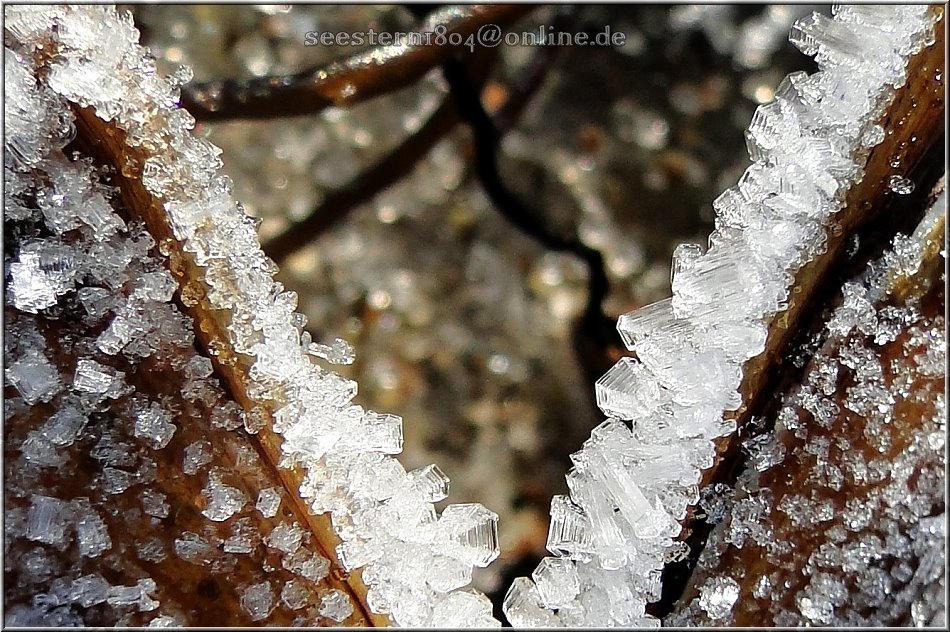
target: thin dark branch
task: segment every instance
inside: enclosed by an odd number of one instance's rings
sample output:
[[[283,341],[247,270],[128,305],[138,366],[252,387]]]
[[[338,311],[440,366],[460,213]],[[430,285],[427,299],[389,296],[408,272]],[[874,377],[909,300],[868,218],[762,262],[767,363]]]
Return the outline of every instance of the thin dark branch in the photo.
[[[490,24],[505,26],[530,12],[534,8],[529,5],[453,5],[434,11],[419,27],[419,32],[434,33],[437,26],[444,37],[432,37],[430,42],[415,46],[396,46],[378,47],[326,66],[291,75],[256,78],[245,81],[221,80],[191,84],[182,88],[181,104],[199,121],[214,121],[237,119],[269,119],[280,117],[314,114],[329,106],[349,106],[411,85],[458,49],[449,42],[457,36],[464,41],[481,27]]]
[[[430,117],[419,131],[407,138],[389,154],[345,186],[332,192],[303,220],[294,224],[286,231],[263,244],[264,252],[279,264],[294,252],[314,240],[317,236],[338,223],[351,210],[401,179],[457,124],[458,118],[454,105],[447,98]]]
[[[557,46],[541,46],[530,61],[528,67],[521,77],[509,89],[509,97],[501,108],[494,116],[495,125],[499,132],[500,137],[514,127],[524,108],[546,79],[556,57],[565,49]],[[550,26],[557,32],[567,31],[574,22],[578,14],[577,7],[566,5],[559,7]]]
[[[455,58],[448,58],[443,65],[443,73],[460,114],[471,128],[474,140],[476,169],[483,187],[496,207],[514,226],[535,239],[548,250],[573,253],[587,264],[589,276],[588,300],[583,319],[585,327],[597,341],[606,345],[618,338],[613,319],[609,318],[603,311],[602,304],[607,294],[609,287],[602,254],[583,243],[575,236],[564,236],[550,230],[539,219],[537,214],[530,209],[507,188],[501,179],[497,162],[497,147],[500,136],[497,129],[483,107],[478,92],[473,86],[464,65]]]

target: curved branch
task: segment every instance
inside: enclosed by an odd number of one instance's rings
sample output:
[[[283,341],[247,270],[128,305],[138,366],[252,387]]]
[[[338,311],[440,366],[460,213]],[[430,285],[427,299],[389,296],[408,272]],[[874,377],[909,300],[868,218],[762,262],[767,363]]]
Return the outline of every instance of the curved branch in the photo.
[[[466,5],[445,7],[431,14],[419,28],[419,33],[433,33],[437,26],[446,37],[432,37],[429,45],[377,47],[323,67],[284,76],[261,77],[245,81],[219,80],[192,84],[182,88],[181,105],[200,121],[217,121],[235,119],[261,119],[314,114],[329,106],[347,107],[410,85],[440,64],[457,49],[447,42],[456,35],[464,40],[487,24],[506,26],[534,9],[529,5]]]
[[[613,320],[603,312],[602,303],[608,292],[609,286],[602,254],[582,242],[575,236],[564,236],[550,230],[537,220],[537,215],[512,193],[502,182],[497,165],[497,146],[500,136],[499,131],[483,108],[478,93],[471,84],[464,67],[457,59],[450,58],[443,64],[443,73],[462,116],[472,129],[476,151],[476,169],[485,191],[504,216],[519,229],[532,237],[549,250],[572,253],[584,261],[588,267],[589,281],[588,299],[583,318],[584,325],[594,336],[597,341],[605,343],[618,338]]]

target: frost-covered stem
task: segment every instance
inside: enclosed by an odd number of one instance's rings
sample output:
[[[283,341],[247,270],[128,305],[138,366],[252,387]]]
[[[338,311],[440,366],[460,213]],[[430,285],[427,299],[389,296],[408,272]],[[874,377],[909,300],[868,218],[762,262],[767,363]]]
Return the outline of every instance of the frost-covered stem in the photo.
[[[357,385],[318,365],[312,357],[327,355],[302,332],[307,320],[295,311],[297,296],[272,279],[278,268],[261,252],[253,221],[232,198],[230,180],[218,174],[220,150],[189,133],[195,120],[176,106],[178,85],[156,74],[153,59],[136,43],[138,35],[128,13],[119,16],[112,7],[49,6],[8,9],[6,26],[19,53],[7,56],[8,85],[16,96],[7,110],[10,134],[5,151],[17,161],[8,179],[16,188],[17,236],[33,235],[31,226],[45,223],[52,237],[24,239],[10,256],[10,303],[18,310],[53,318],[78,311],[68,295],[78,288],[98,337],[67,343],[81,355],[73,384],[64,389],[33,337],[20,337],[6,381],[20,391],[25,409],[51,401],[60,408],[74,399],[72,391],[99,395],[89,404],[114,415],[116,431],[131,432],[147,446],[128,446],[132,453],[167,449],[159,457],[183,463],[181,474],[198,477],[205,485],[199,498],[176,498],[175,520],[147,524],[175,541],[175,551],[158,550],[170,563],[203,566],[215,578],[190,589],[241,598],[232,620],[312,623],[319,620],[389,623],[442,626],[498,626],[486,596],[468,589],[474,566],[485,566],[498,556],[497,515],[479,504],[451,504],[439,514],[433,504],[447,497],[449,479],[434,465],[407,472],[394,456],[402,450],[402,419],[352,405]],[[163,351],[168,337],[197,357],[185,377],[216,375],[225,388],[184,380],[181,396],[206,402],[211,425],[224,431],[204,448],[224,463],[207,473],[194,468],[196,447],[175,442],[176,426],[168,421],[181,409],[172,397],[153,401],[143,392],[136,408],[102,401],[128,395],[116,364],[139,373],[141,355]],[[54,485],[30,507],[25,527],[11,531],[27,556],[30,540],[69,545],[67,501]],[[50,590],[54,601],[101,603],[85,594],[89,579],[72,577],[82,570],[74,563]],[[75,147],[94,157],[100,169],[77,171],[61,154],[64,122],[76,127]],[[130,245],[125,224],[101,200],[102,176],[119,192],[114,202],[144,235]],[[162,591],[163,603],[187,617],[199,617],[183,599],[175,600],[178,586],[149,579],[144,589]],[[274,522],[274,485],[250,507],[249,496],[270,476],[291,506]],[[55,463],[42,433],[23,456],[41,469]],[[144,279],[123,269],[125,252],[159,270]],[[224,573],[243,562],[249,573],[235,586]],[[192,515],[200,532],[180,533],[179,515]],[[45,609],[20,612],[20,621],[49,616]],[[304,537],[319,553],[298,559]],[[174,326],[149,320],[171,312]],[[128,302],[102,287],[131,292]],[[87,459],[88,445],[78,445],[77,457]],[[253,538],[268,544],[265,557]],[[310,583],[299,583],[291,574],[302,574]],[[334,581],[345,589],[325,591]],[[160,604],[145,600],[148,611]]]
[[[912,235],[898,234],[885,254],[873,261],[862,276],[843,285],[833,315],[819,333],[824,339],[799,378],[782,385],[763,418],[776,421],[774,430],[745,441],[749,467],[739,475],[734,498],[719,498],[730,509],[715,528],[670,622],[674,624],[706,622],[710,619],[732,626],[826,624],[941,626],[945,549],[945,388],[945,262],[946,194],[942,194]],[[737,596],[730,612],[712,605],[724,586]]]

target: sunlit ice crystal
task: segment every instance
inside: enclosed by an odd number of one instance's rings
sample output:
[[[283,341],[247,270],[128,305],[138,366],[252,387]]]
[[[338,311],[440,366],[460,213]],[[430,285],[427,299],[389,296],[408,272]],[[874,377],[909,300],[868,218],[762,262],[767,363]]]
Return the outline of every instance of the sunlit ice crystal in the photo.
[[[47,172],[52,188],[40,190],[37,194],[37,203],[43,213],[46,223],[55,234],[61,235],[67,231],[85,226],[94,241],[100,242],[108,239],[118,231],[125,228],[125,224],[108,204],[102,192],[91,184],[96,176],[90,163],[86,161],[70,161],[61,153],[54,153],[39,166]]]
[[[403,441],[402,418],[392,414],[381,414],[366,410],[355,427],[349,428],[342,436],[335,448],[343,450],[354,449],[391,454],[397,454],[402,451]]]
[[[310,343],[307,348],[307,353],[326,360],[332,364],[339,364],[350,365],[355,359],[355,352],[352,346],[348,342],[341,338],[335,338],[331,344]]]
[[[699,605],[708,615],[712,620],[721,620],[727,618],[731,612],[739,596],[739,587],[735,580],[728,577],[712,577],[700,589]]]
[[[582,509],[589,522],[590,528],[590,552],[601,567],[611,569],[621,568],[629,559],[631,552],[630,542],[624,534],[624,530],[617,520],[623,520],[617,515],[618,509],[611,499],[602,492],[603,483],[574,468],[566,475],[571,496]]]
[[[85,608],[105,602],[109,595],[112,586],[99,575],[95,574],[89,574],[77,578],[71,582],[69,599],[74,602]]]
[[[112,547],[112,541],[105,523],[102,518],[87,499],[83,498],[73,502],[76,519],[76,531],[80,554],[85,557],[96,557]]]
[[[269,615],[276,605],[273,592],[272,587],[270,582],[265,581],[260,583],[251,585],[240,592],[240,604],[243,611],[254,621],[260,621],[264,619]]]
[[[492,603],[483,595],[463,591],[447,595],[438,601],[433,608],[431,617],[428,623],[430,626],[439,628],[484,627],[500,627],[501,623],[492,618]]]
[[[322,596],[319,611],[321,615],[337,622],[342,622],[353,613],[353,606],[346,594],[339,590],[331,590]]]
[[[714,347],[707,347],[691,354],[682,353],[677,347],[663,351],[658,349],[643,353],[643,361],[655,374],[657,382],[665,388],[673,402],[685,406],[704,404],[710,404],[725,410],[735,410],[741,403],[741,397],[737,390],[741,379],[741,371],[738,363],[734,362],[721,350]]]
[[[672,308],[676,318],[689,318],[699,322],[729,321],[756,318],[778,307],[776,281],[784,281],[768,277],[766,273],[753,258],[742,253],[719,248],[709,250],[690,267],[674,275],[672,283],[673,289]]]
[[[272,517],[276,515],[281,502],[280,494],[278,488],[267,488],[260,491],[256,506],[257,510],[265,517]]]
[[[555,495],[552,499],[550,512],[551,516],[546,547],[552,554],[568,556],[572,559],[584,561],[589,560],[592,534],[590,522],[583,512],[567,495]]]
[[[26,528],[26,535],[28,539],[52,545],[57,548],[63,548],[67,543],[68,527],[73,517],[71,505],[64,501],[51,497],[36,495],[31,498],[31,504],[27,515]]]
[[[465,561],[448,556],[437,556],[432,558],[426,573],[427,575],[426,582],[434,591],[446,593],[462,587],[470,583],[472,578],[472,565]]]
[[[675,318],[672,311],[672,301],[668,298],[656,302],[620,316],[617,324],[617,328],[627,348],[636,352],[637,348],[649,339],[655,340],[659,344],[682,340],[689,340],[693,335],[694,328],[689,321]]]
[[[444,499],[448,496],[449,488],[449,479],[441,469],[436,465],[432,464],[409,472],[410,479],[412,488],[418,491],[424,500],[431,503],[437,502]]]
[[[120,375],[113,369],[88,358],[82,358],[77,363],[74,379],[73,386],[76,391],[98,394],[105,394],[111,391],[117,379],[122,379]]]
[[[303,536],[303,532],[298,525],[279,524],[265,537],[264,541],[266,545],[284,552],[284,553],[291,554],[296,551],[299,547]]]
[[[115,586],[111,588],[107,602],[112,605],[135,605],[139,611],[145,612],[155,610],[160,605],[158,601],[150,597],[150,593],[154,593],[157,587],[155,581],[149,577],[145,579],[141,579],[133,586]]]
[[[6,48],[4,60],[4,83],[5,87],[4,118],[5,155],[10,158],[8,165],[23,172],[37,163],[54,147],[59,148],[71,134],[71,120],[52,121],[51,117],[56,117],[55,110],[59,109],[56,97],[45,88],[37,86],[30,63],[16,52]],[[52,137],[48,135],[51,123],[58,123],[59,129]]]
[[[325,416],[305,414],[295,424],[284,432],[284,451],[291,454],[296,453],[315,459],[322,457],[337,441],[343,435],[343,429],[339,427],[335,421]]]
[[[10,281],[8,287],[9,296],[14,306],[18,309],[32,313],[36,313],[57,303],[60,297],[74,287],[75,271],[74,253],[66,246],[48,242],[32,242],[22,247],[17,261],[10,265]]]
[[[853,28],[850,24],[816,13],[795,23],[790,31],[790,41],[807,55],[814,55],[819,63],[845,66],[860,70],[866,66],[868,58],[873,59],[892,76],[892,81],[899,81],[905,67],[903,56],[893,49],[894,42],[883,30],[875,39],[862,34],[861,24],[858,28]]]
[[[603,491],[597,490],[596,495],[607,493],[598,503],[611,502],[615,503],[620,515],[629,522],[638,538],[654,538],[659,536],[670,527],[670,520],[663,510],[653,506],[629,473],[618,455],[607,449],[590,449],[588,453],[588,465],[591,475],[603,485]]]
[[[439,528],[446,540],[446,552],[473,565],[481,567],[486,566],[499,555],[498,526],[498,515],[479,504],[468,503],[447,506],[439,518]]]
[[[79,436],[88,421],[84,412],[77,406],[64,405],[41,426],[42,435],[53,444],[61,446],[71,445]]]
[[[138,411],[136,415],[134,432],[136,436],[142,439],[157,449],[165,448],[171,440],[177,428],[171,421],[171,415],[155,403],[148,408]]]
[[[182,466],[182,471],[186,474],[194,474],[198,472],[200,468],[212,461],[213,455],[211,444],[203,440],[199,440],[189,445],[185,448]]]

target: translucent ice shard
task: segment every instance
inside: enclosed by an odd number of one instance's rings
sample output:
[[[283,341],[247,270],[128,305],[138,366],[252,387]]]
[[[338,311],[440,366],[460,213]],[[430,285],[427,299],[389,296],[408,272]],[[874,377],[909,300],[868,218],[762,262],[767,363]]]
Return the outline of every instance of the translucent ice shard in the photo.
[[[68,525],[72,518],[71,506],[67,503],[55,498],[37,495],[32,498],[32,502],[27,516],[26,529],[26,538],[59,547],[63,547],[67,543]]]
[[[171,440],[177,427],[171,423],[171,415],[159,406],[153,405],[148,408],[137,413],[135,423],[135,435],[141,438],[157,449],[164,448]]]
[[[252,585],[243,590],[241,594],[240,603],[242,607],[254,621],[259,621],[267,617],[276,605],[270,581],[261,583]]]
[[[286,524],[280,524],[273,529],[264,540],[265,544],[271,547],[282,551],[287,554],[292,554],[299,548],[303,533],[299,526],[295,524],[290,525]]]
[[[325,594],[321,599],[319,611],[321,615],[330,619],[336,622],[343,622],[353,611],[353,607],[348,597],[342,591],[334,590]]]
[[[418,490],[426,502],[437,502],[447,497],[449,489],[449,479],[439,467],[433,464],[408,472],[414,489]]]
[[[624,419],[633,419],[647,415],[653,411],[658,404],[660,388],[642,363],[632,358],[624,358],[597,381],[595,387],[596,397],[598,405],[605,414]]]
[[[713,578],[701,587],[699,605],[713,620],[724,619],[729,615],[739,595],[739,585],[730,578]]]
[[[256,508],[264,516],[269,518],[276,515],[281,502],[279,490],[275,488],[261,489],[257,502]]]
[[[436,628],[487,627],[500,627],[500,623],[492,618],[492,604],[485,596],[465,591],[460,591],[448,595],[436,604],[433,609],[429,625]]]
[[[506,595],[503,606],[506,617],[513,627],[556,627],[555,615],[543,606],[536,587],[528,578],[520,577],[514,580]]]
[[[574,559],[589,560],[592,534],[589,520],[568,496],[557,495],[552,499],[551,508],[551,516],[547,541],[547,549],[554,554],[568,556]]]
[[[541,603],[547,608],[558,608],[570,603],[576,596],[580,589],[580,581],[573,562],[569,560],[558,558],[544,558],[532,575]]]
[[[105,523],[102,518],[91,505],[87,499],[79,499],[73,503],[77,521],[76,528],[80,554],[85,557],[96,557],[113,546]]]
[[[43,354],[36,350],[30,350],[24,356],[5,368],[4,373],[7,382],[15,386],[25,401],[30,404],[40,401],[46,401],[61,390],[63,386],[59,374],[56,369],[46,358]]]
[[[19,309],[36,314],[41,310],[55,305],[61,296],[73,288],[75,273],[73,257],[65,247],[44,242],[25,245],[20,253],[18,260],[10,265],[10,282],[8,288],[13,304]]]
[[[440,518],[439,525],[448,541],[447,551],[452,555],[479,567],[485,567],[499,555],[499,548],[497,528],[498,515],[478,504],[458,504],[446,507]]]

